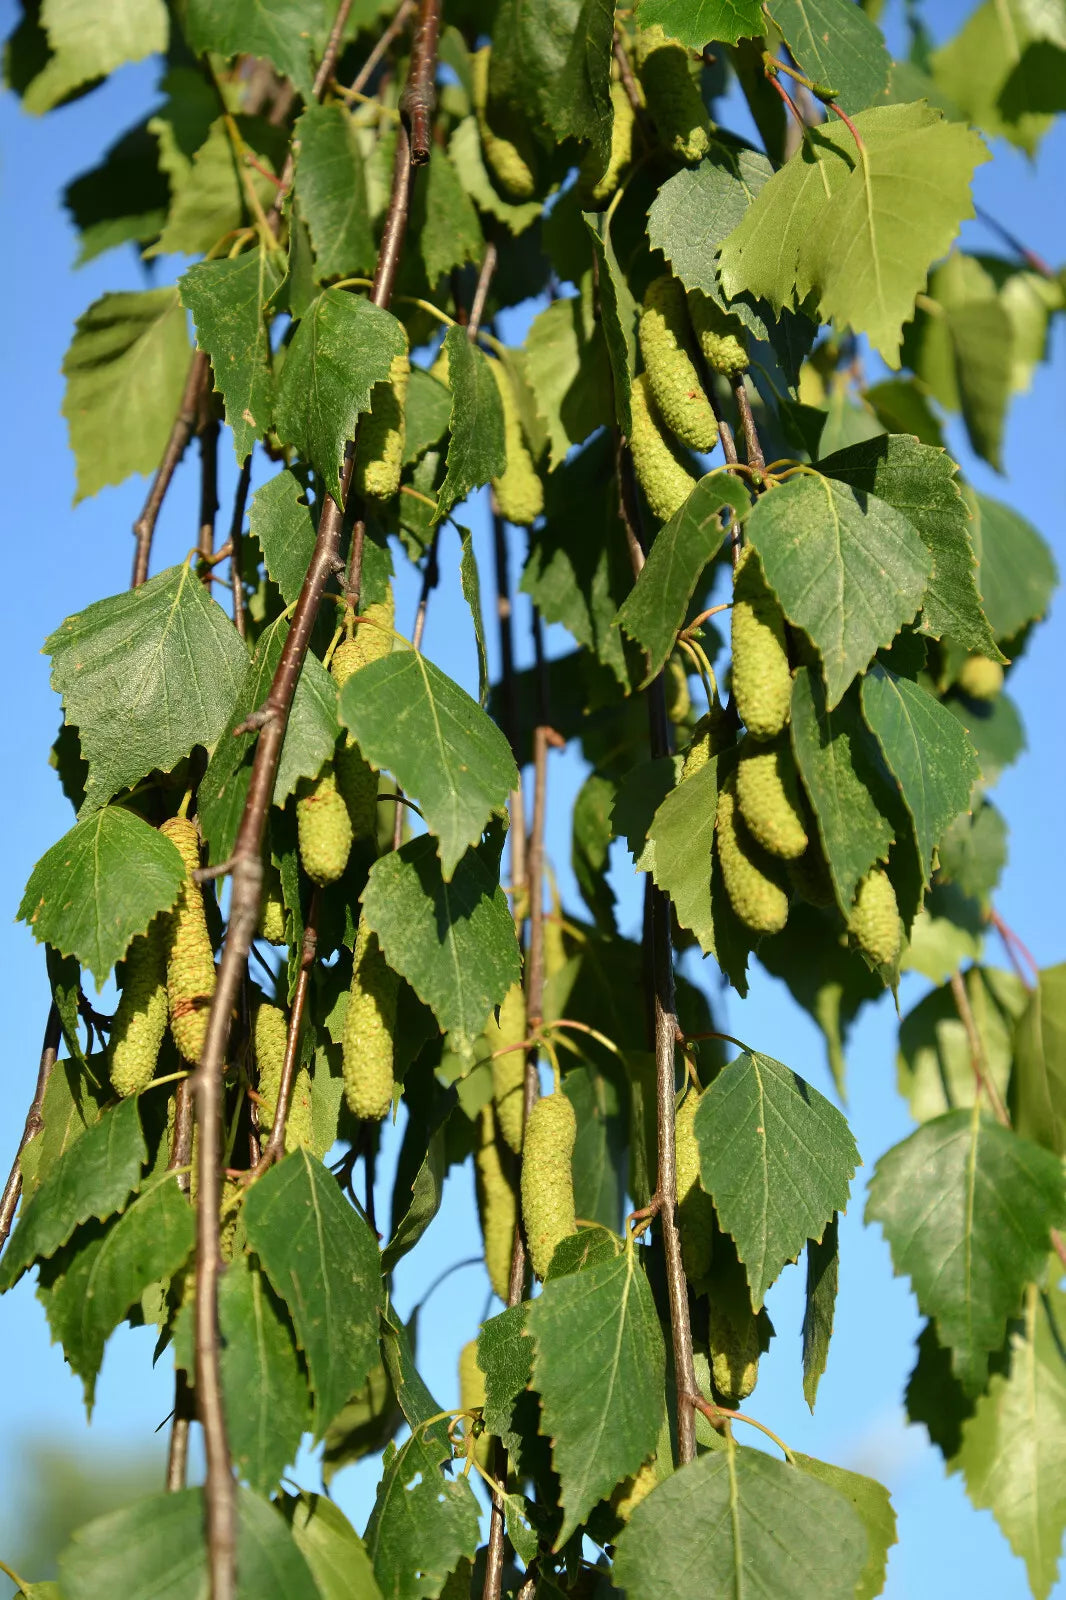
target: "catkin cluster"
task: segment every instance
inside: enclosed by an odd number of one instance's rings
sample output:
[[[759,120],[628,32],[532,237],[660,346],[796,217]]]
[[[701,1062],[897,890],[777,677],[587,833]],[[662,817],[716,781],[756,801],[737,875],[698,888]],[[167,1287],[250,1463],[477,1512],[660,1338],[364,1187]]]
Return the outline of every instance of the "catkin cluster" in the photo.
[[[635,472],[653,515],[661,522],[666,522],[679,510],[695,486],[696,480],[683,461],[678,451],[664,431],[654,405],[647,373],[643,372],[634,380],[631,391],[631,410],[632,424],[629,442]]]
[[[536,1101],[526,1126],[521,1176],[522,1215],[533,1271],[541,1280],[547,1275],[555,1248],[576,1229],[573,1180],[571,1163],[577,1132],[575,1113],[571,1101],[559,1090]]]
[[[874,866],[859,883],[848,920],[849,932],[861,952],[873,966],[892,966],[898,958],[901,946],[902,931],[895,890],[883,867]]]
[[[478,1125],[478,1142],[475,1152],[476,1196],[487,1270],[492,1288],[499,1298],[506,1302],[508,1297],[511,1260],[518,1214],[518,1202],[513,1183],[504,1166],[496,1136],[496,1123],[492,1103],[481,1107]]]
[[[521,1152],[524,1117],[525,1051],[517,1047],[526,1037],[526,1010],[524,993],[521,984],[515,983],[508,992],[499,1008],[499,1021],[491,1016],[485,1030],[485,1041],[492,1055],[491,1066],[494,1104],[497,1124],[508,1146],[516,1153]]]
[[[766,583],[757,558],[749,547],[744,551],[736,571],[731,619],[732,657],[732,684],[735,707],[749,734],[756,740],[771,740],[783,730],[789,718],[792,681],[781,608]]]
[[[343,1033],[343,1076],[347,1105],[355,1116],[368,1120],[383,1120],[391,1107],[394,1089],[394,1046],[398,985],[398,976],[386,963],[373,931],[362,916],[357,929],[353,957],[353,969]]]
[[[734,781],[732,777],[719,792],[715,832],[715,841],[725,887],[734,911],[750,930],[759,934],[772,934],[784,928],[788,914],[787,880],[782,863],[754,840],[739,814]]]
[[[524,201],[532,197],[536,188],[536,152],[528,130],[522,120],[508,107],[489,96],[489,76],[491,61],[491,47],[485,46],[470,57],[474,108],[486,164],[500,189],[513,200]]]
[[[680,443],[703,453],[713,449],[718,439],[717,423],[710,403],[702,387],[692,355],[685,292],[680,282],[669,272],[654,278],[645,293],[639,327],[639,341],[646,374],[658,415]]]
[[[635,41],[638,71],[649,109],[663,146],[679,160],[688,164],[698,163],[708,154],[711,142],[711,127],[698,85],[692,73],[693,57],[678,40],[668,37],[659,25],[639,31]]]
[[[193,876],[199,865],[199,840],[196,824],[185,818],[174,818],[162,823],[160,830],[178,849],[185,866],[186,876],[173,909],[168,915],[166,929],[167,994],[171,1033],[179,1052],[188,1062],[198,1062],[202,1053],[216,977],[213,952],[207,925],[202,891]]]
[[[961,667],[956,680],[957,687],[969,698],[983,702],[990,702],[996,699],[1002,690],[1004,681],[1004,669],[999,663],[983,656],[973,655],[968,658]]]
[[[583,159],[579,173],[579,191],[584,207],[593,210],[606,206],[618,187],[631,162],[635,116],[629,97],[621,83],[615,81],[611,87],[611,101],[613,114],[611,147],[606,169],[599,174],[599,159],[592,149]]]
[[[264,1001],[259,1004],[255,1017],[253,1035],[257,1071],[258,1115],[260,1134],[264,1139],[269,1137],[275,1117],[287,1043],[288,1020],[281,1009]],[[285,1127],[285,1152],[313,1147],[313,1136],[310,1076],[306,1067],[300,1067],[294,1076]]]
[[[721,308],[709,297],[698,291],[689,291],[687,298],[688,311],[699,346],[710,369],[727,377],[732,377],[745,371],[749,365],[744,328],[737,317]]]
[[[286,916],[280,872],[269,859],[264,866],[264,880],[257,931],[260,937],[274,945],[286,944]]]
[[[167,1007],[165,918],[156,918],[144,934],[134,939],[125,957],[125,979],[119,1004],[113,1019],[108,1048],[108,1069],[113,1088],[122,1097],[136,1094],[146,1088],[153,1078],[167,1023]]]

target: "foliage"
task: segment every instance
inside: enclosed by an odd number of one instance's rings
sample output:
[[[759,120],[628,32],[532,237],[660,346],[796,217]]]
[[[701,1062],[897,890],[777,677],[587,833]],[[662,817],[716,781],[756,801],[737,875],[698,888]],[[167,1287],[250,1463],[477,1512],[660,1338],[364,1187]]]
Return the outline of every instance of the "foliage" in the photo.
[[[823,1029],[838,1092],[850,1022],[910,970],[932,986],[900,1024],[898,1075],[917,1128],[875,1163],[866,1203],[926,1319],[906,1403],[1048,1595],[1066,1526],[1066,1383],[1060,1282],[1066,1222],[1066,968],[1020,978],[983,960],[1007,831],[987,792],[1024,743],[1008,680],[1057,578],[1045,541],[1012,507],[975,491],[942,445],[945,417],[959,413],[974,455],[1001,467],[1007,410],[1045,356],[1065,281],[1031,257],[979,255],[957,241],[991,134],[1032,150],[1063,101],[1063,6],[985,3],[934,53],[912,7],[912,55],[893,62],[871,7],[844,0],[500,0],[422,0],[418,7],[326,0],[43,0],[11,35],[5,72],[31,114],[46,111],[148,53],[166,57],[165,102],[66,190],[83,261],[132,242],[167,281],[98,298],[78,320],[63,366],[78,499],[158,466],[130,590],[87,602],[45,641],[65,723],[53,757],[76,818],[30,872],[19,914],[46,949],[56,1035],[13,1182],[22,1207],[0,1267],[0,1292],[34,1269],[50,1328],[91,1407],[107,1340],[122,1321],[152,1322],[175,1377],[177,1445],[195,1414],[209,1439],[207,1484],[137,1501],[79,1527],[60,1558],[58,1594],[381,1599],[623,1592],[638,1600],[756,1590],[803,1600],[880,1594],[896,1519],[881,1484],[783,1447],[783,1461],[740,1441],[777,1282],[805,1255],[802,1392],[812,1408],[831,1351],[842,1214],[861,1158],[843,1112],[757,1039],[727,1061],[708,999],[676,966],[695,944],[742,999],[752,959],[781,978]],[[418,1319],[396,1320],[392,1275],[474,1162],[489,1282],[507,1288],[476,1333],[477,1393],[444,1411],[417,1371]],[[82,975],[134,995],[140,935],[172,945],[190,885],[167,828],[203,844],[206,937],[221,960],[214,994],[169,992],[169,1031],[148,1086],[115,1103]],[[242,472],[230,546],[215,548],[211,512],[189,559],[147,577],[155,519],[177,458],[198,434],[206,505],[223,428]],[[587,768],[570,824],[581,909],[545,895],[545,809],[551,749],[572,741]],[[363,1533],[287,1473],[309,1439],[326,1472],[383,1451],[374,1511]],[[455,563],[476,700],[425,654],[421,626],[443,563]],[[646,893],[643,941],[625,936],[608,876],[615,844],[630,852]],[[329,794],[335,860],[311,882],[296,815]],[[671,1148],[684,1092],[686,1215],[699,1211],[705,1249],[680,1251]],[[366,1043],[383,1066],[385,1132],[350,1088]],[[420,571],[423,601],[410,640],[396,619],[390,580],[404,563]],[[539,660],[519,671],[509,621],[517,588],[533,603]],[[400,1148],[387,1232],[372,1208],[375,1157],[392,1136]],[[714,105],[731,86],[748,100],[764,149],[727,132]],[[467,526],[487,504],[495,521],[491,582]],[[541,621],[565,626],[574,651],[544,661]],[[509,514],[521,520],[525,567],[511,586]],[[365,469],[387,442],[399,490]],[[781,107],[799,83],[806,122],[787,126]],[[233,613],[210,585],[228,557]],[[196,1072],[174,1046],[207,1035]],[[894,370],[867,386],[861,357]],[[486,1534],[478,1477],[496,1506]]]

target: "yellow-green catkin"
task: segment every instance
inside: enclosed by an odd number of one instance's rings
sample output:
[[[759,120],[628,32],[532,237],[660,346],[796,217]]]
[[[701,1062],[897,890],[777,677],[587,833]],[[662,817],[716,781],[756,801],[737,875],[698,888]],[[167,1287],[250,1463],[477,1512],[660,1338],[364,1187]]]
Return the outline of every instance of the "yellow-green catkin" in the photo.
[[[642,372],[633,382],[631,393],[632,427],[629,442],[636,474],[653,515],[661,522],[667,522],[687,499],[697,481],[678,458],[662,430],[652,399],[647,374]]]
[[[792,678],[786,648],[783,617],[779,605],[767,586],[757,560],[749,549],[744,552],[736,575],[731,619],[733,696],[737,711],[751,736],[756,739],[769,740],[781,732],[789,718],[792,687]]]
[[[168,1006],[171,1032],[179,1052],[186,1061],[198,1062],[203,1049],[216,977],[213,952],[208,932],[202,891],[192,876],[199,866],[199,839],[195,824],[187,818],[173,818],[163,823],[160,830],[178,849],[185,865],[186,876],[174,908],[169,914],[166,933]]]
[[[715,835],[721,869],[729,899],[737,915],[752,931],[762,934],[772,934],[784,928],[788,914],[788,895],[784,884],[782,864],[756,843],[747,832],[739,815],[733,786],[730,782],[721,789],[718,799]]]
[[[709,297],[696,290],[690,290],[687,297],[689,315],[701,350],[711,370],[728,377],[744,372],[749,365],[744,326],[736,316],[720,307]]]
[[[314,883],[324,885],[334,882],[342,876],[347,865],[353,837],[352,825],[347,806],[338,789],[334,768],[331,762],[306,793],[298,801],[296,806],[300,860],[304,870]]]
[[[286,1127],[285,1144],[287,1153],[297,1149],[313,1150],[314,1138],[311,1077],[307,1067],[302,1066],[296,1072],[291,1093]]]
[[[521,1176],[522,1213],[528,1247],[534,1272],[541,1279],[545,1278],[556,1247],[576,1230],[574,1194],[571,1160],[576,1140],[576,1117],[570,1100],[559,1090],[536,1101],[526,1127]]]
[[[525,1050],[508,1048],[519,1044],[526,1038],[526,1013],[525,998],[521,983],[511,987],[500,1006],[498,1022],[491,1016],[485,1028],[485,1037],[493,1056],[491,1063],[493,1093],[497,1123],[508,1146],[517,1153],[521,1150],[524,1116]],[[505,1055],[494,1054],[501,1049],[508,1049]]]
[[[153,1079],[167,1022],[166,953],[163,918],[156,918],[145,933],[132,941],[125,958],[125,979],[118,1007],[113,1018],[108,1048],[108,1069],[113,1088],[122,1097],[140,1093]]]
[[[367,1120],[382,1120],[391,1108],[394,1089],[394,1038],[399,978],[387,965],[374,934],[363,916],[358,925],[353,956],[353,970],[343,1034],[343,1075],[347,1105],[354,1115]]]
[[[786,740],[780,739],[762,746],[746,738],[742,743],[736,773],[736,795],[742,818],[751,836],[770,853],[784,860],[797,860],[807,848],[808,837],[801,812],[797,778],[794,763]]]
[[[671,724],[680,725],[686,722],[691,711],[691,694],[688,677],[684,664],[678,657],[670,657],[666,665],[664,676],[664,684],[667,714]]]
[[[715,1213],[712,1199],[701,1186],[699,1172],[699,1150],[694,1129],[694,1122],[701,1098],[700,1092],[690,1088],[676,1114],[675,1127],[675,1149],[677,1196],[677,1216],[685,1274],[691,1283],[698,1285],[711,1268]]]
[[[264,866],[264,882],[257,929],[259,936],[274,945],[286,944],[286,916],[280,872],[269,858]]]
[[[497,1140],[493,1108],[490,1102],[480,1109],[478,1130],[479,1136],[475,1156],[476,1195],[487,1270],[493,1290],[505,1303],[508,1298],[511,1260],[518,1212],[517,1195],[503,1164]]]
[[[997,662],[983,656],[975,655],[969,657],[963,665],[956,680],[958,689],[971,698],[980,701],[991,701],[997,698],[1003,688],[1004,678],[1003,667]]]
[[[261,1138],[269,1137],[275,1117],[287,1043],[288,1021],[282,1009],[263,1001],[256,1010],[253,1033],[257,1070],[258,1118]],[[295,1075],[289,1103],[285,1132],[285,1148],[288,1153],[299,1148],[311,1148],[313,1141],[310,1077],[306,1067],[300,1067]]]
[[[645,293],[639,328],[639,340],[644,365],[658,414],[669,429],[682,444],[702,452],[711,451],[718,441],[718,427],[711,405],[702,387],[690,350],[689,324],[684,287],[671,273],[664,273],[653,280]]]
[[[486,163],[501,189],[512,199],[522,201],[531,199],[536,187],[533,152],[528,135],[515,117],[508,115],[507,108],[495,103],[489,106],[489,76],[492,48],[485,46],[470,57],[473,86],[473,102]]]
[[[712,1292],[709,1309],[709,1349],[712,1377],[716,1391],[727,1404],[735,1405],[749,1396],[756,1386],[761,1349],[759,1320],[749,1304],[745,1305],[738,1299],[728,1303]]]
[[[692,777],[704,767],[708,761],[730,742],[724,712],[720,704],[716,704],[713,708],[702,716],[696,724],[688,747],[685,754],[681,777],[682,781]]]
[[[896,895],[890,879],[882,867],[875,865],[860,882],[848,920],[849,931],[863,954],[876,966],[892,965],[898,957],[901,945],[901,926]]]
[[[661,27],[653,26],[638,33],[636,43],[638,71],[648,104],[662,143],[677,159],[688,164],[696,164],[708,154],[711,142],[710,122],[697,84],[690,69],[691,55],[678,40],[668,37]]]
[[[395,619],[395,604],[392,590],[390,585],[386,592],[386,598],[363,606],[360,613],[364,620],[356,624],[352,637],[339,643],[331,661],[331,673],[341,687],[354,672],[374,661],[384,658],[393,652]]]
[[[616,1488],[611,1497],[611,1506],[619,1520],[624,1524],[628,1522],[633,1511],[641,1502],[657,1486],[659,1479],[656,1458],[653,1456],[641,1466],[637,1473],[623,1480]]]
[[[623,175],[631,163],[635,116],[629,97],[621,83],[616,82],[611,85],[611,99],[613,114],[611,147],[606,169],[599,175],[600,159],[593,149],[588,152],[581,163],[579,182],[580,194],[587,209],[600,209],[607,204],[617,189]]]
[[[459,1367],[460,1406],[465,1413],[478,1412],[483,1408],[486,1400],[485,1376],[477,1362],[477,1338],[467,1341],[460,1352]],[[491,1440],[491,1436],[483,1431],[475,1442],[475,1457],[487,1471]],[[472,1419],[467,1417],[466,1426],[469,1431],[473,1425]]]
[[[229,1264],[244,1249],[245,1231],[242,1212],[247,1189],[245,1183],[238,1177],[224,1177],[221,1184],[219,1216],[219,1251],[222,1262]],[[191,1284],[193,1280],[191,1273],[186,1280]]]
[[[506,454],[506,468],[501,477],[493,480],[492,485],[500,515],[507,521],[520,526],[529,526],[543,510],[544,501],[543,486],[524,438],[518,405],[509,376],[498,360],[490,363],[500,397],[503,412]]]
[[[399,492],[405,438],[405,410],[410,371],[409,357],[406,352],[393,358],[388,379],[374,386],[372,411],[360,423],[355,476],[356,488],[361,495],[379,500],[387,500]]]
[[[338,790],[347,808],[354,839],[376,841],[377,817],[378,775],[363,756],[356,741],[348,734],[338,744],[334,759],[334,771]],[[366,643],[355,637],[340,642],[331,660],[330,671],[340,689],[356,671],[365,664]],[[388,635],[382,634],[382,638],[391,643]],[[374,631],[365,627],[364,632]]]

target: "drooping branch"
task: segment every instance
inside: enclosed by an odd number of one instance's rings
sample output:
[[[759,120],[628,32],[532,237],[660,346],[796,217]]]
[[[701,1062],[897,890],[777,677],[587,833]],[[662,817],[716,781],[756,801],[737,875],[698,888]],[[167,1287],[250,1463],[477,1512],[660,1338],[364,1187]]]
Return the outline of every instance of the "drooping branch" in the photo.
[[[293,1085],[296,1076],[304,1014],[317,951],[317,928],[319,893],[317,887],[312,894],[305,925],[300,968],[291,1008],[285,1051],[272,1126],[256,1167],[254,1177],[281,1158],[285,1151],[285,1134]]]
[[[437,50],[440,20],[440,0],[420,0],[410,72],[400,100],[400,110],[407,123],[410,139],[412,164],[423,165],[429,161],[431,146],[431,124],[436,101],[435,80]]]
[[[198,421],[202,397],[207,391],[209,360],[205,352],[197,350],[192,358],[180,404],[160,463],[141,512],[133,526],[136,544],[130,587],[135,588],[144,583],[148,575],[152,542],[159,513],[176,469],[183,455]]]
[[[27,1113],[17,1151],[0,1199],[0,1251],[4,1246],[9,1235],[22,1188],[21,1156],[26,1146],[42,1126],[42,1104],[49,1079],[57,1058],[61,1035],[61,1026],[58,1006],[53,998],[47,1018],[34,1097]]]

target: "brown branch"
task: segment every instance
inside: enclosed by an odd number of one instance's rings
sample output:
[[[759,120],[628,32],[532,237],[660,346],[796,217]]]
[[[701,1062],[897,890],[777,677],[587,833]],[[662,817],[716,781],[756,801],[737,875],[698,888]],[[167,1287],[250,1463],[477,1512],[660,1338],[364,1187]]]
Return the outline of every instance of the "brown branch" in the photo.
[[[300,969],[292,1004],[284,1058],[271,1131],[252,1176],[257,1177],[285,1154],[285,1134],[293,1084],[296,1076],[303,1017],[317,950],[317,925],[319,893],[317,887],[312,894],[305,925]]]
[[[26,1116],[21,1137],[0,1201],[0,1252],[4,1246],[10,1233],[22,1188],[21,1156],[26,1146],[42,1126],[41,1112],[45,1091],[58,1054],[62,1031],[58,1006],[53,998],[48,1015],[44,1035],[34,1096]]]
[[[744,373],[736,373],[730,378],[731,387],[740,417],[744,434],[747,464],[761,474],[765,469],[765,460],[758,436],[757,430],[746,389]]]
[[[247,623],[244,600],[242,559],[243,541],[243,525],[250,484],[251,465],[252,457],[250,451],[242,467],[236,492],[229,536],[230,554],[230,578],[233,600],[233,617],[235,628],[242,640],[247,637]]]
[[[412,162],[417,165],[428,163],[431,147],[431,124],[436,102],[435,84],[441,0],[420,0],[418,18],[415,31],[411,66],[406,84],[400,98],[400,109],[409,129]]]
[[[320,100],[326,86],[331,79],[343,39],[343,34],[352,5],[352,0],[341,0],[324,52],[312,85],[312,99]],[[293,180],[295,165],[295,156],[291,143],[280,176],[277,180],[277,192],[270,212],[267,217],[267,224],[270,234],[276,235],[285,199]]]
[[[174,474],[197,424],[202,394],[206,392],[210,364],[206,352],[197,349],[191,360],[181,401],[159,466],[154,477],[142,511],[133,525],[133,532],[137,540],[130,587],[135,589],[147,579],[153,536],[160,510]]]
[[[487,245],[480,269],[477,283],[467,322],[467,332],[469,340],[473,341],[477,337],[483,317],[488,294],[496,268],[498,256],[496,245],[490,241]]]
[[[197,546],[201,562],[201,579],[205,585],[210,585],[215,557],[215,519],[219,508],[218,491],[218,453],[220,425],[214,410],[211,397],[205,389],[201,397],[201,422],[199,430],[200,462],[200,494],[199,525]]]
[[[190,1425],[194,1407],[194,1399],[187,1375],[180,1367],[175,1369],[175,1399],[168,1450],[165,1484],[167,1492],[175,1492],[186,1487]]]

